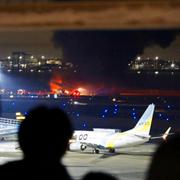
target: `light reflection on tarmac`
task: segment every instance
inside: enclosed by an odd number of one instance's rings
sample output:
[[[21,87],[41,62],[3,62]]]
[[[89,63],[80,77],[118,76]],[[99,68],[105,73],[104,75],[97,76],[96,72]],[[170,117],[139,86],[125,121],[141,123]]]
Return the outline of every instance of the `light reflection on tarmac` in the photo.
[[[92,154],[90,150],[83,152],[70,152],[68,151],[63,159],[63,163],[67,168],[69,172],[74,179],[79,179],[86,173],[90,171],[100,171],[112,173],[115,176],[122,180],[141,180],[145,179],[145,175],[150,162],[152,157],[153,152],[155,151],[156,145],[154,144],[146,144],[136,147],[126,148],[122,149],[120,154],[107,154],[102,153],[98,154]],[[2,142],[0,145],[0,164],[10,161],[20,159],[22,158],[22,154],[18,147],[16,142]]]

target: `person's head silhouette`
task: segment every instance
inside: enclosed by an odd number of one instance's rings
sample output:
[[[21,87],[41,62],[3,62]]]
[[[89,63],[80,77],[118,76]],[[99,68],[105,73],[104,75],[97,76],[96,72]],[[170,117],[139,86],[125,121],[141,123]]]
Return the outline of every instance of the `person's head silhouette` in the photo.
[[[47,161],[50,162],[54,163],[55,162],[59,162],[60,159],[64,154],[67,148],[68,143],[70,138],[71,138],[73,131],[71,123],[66,113],[58,108],[48,108],[44,106],[40,106],[33,109],[27,114],[25,119],[20,125],[18,136],[19,140],[19,143],[21,148],[24,153],[24,158],[31,161],[35,161],[40,162],[42,163]]]
[[[147,174],[147,180],[171,180],[180,179],[180,168],[179,170],[180,162],[180,134],[178,134],[164,142],[160,145],[154,155]]]

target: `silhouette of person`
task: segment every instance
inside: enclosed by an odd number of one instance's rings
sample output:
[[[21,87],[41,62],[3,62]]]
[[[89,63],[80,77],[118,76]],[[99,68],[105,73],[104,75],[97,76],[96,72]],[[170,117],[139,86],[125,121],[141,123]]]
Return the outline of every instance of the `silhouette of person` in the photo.
[[[152,159],[147,175],[147,180],[175,180],[180,179],[180,134],[173,136],[165,141],[159,146]]]
[[[61,179],[70,180],[72,179],[68,173],[65,167],[61,164],[61,159],[66,152],[69,140],[72,136],[73,130],[70,120],[65,112],[57,108],[48,108],[44,106],[40,106],[31,110],[27,115],[24,121],[20,125],[18,134],[19,144],[24,156],[22,160],[11,162],[5,164],[0,166],[0,175],[1,179],[11,179],[9,178],[22,179]]]
[[[117,178],[108,173],[100,172],[90,172],[86,174],[82,179],[83,180],[96,180],[94,179],[103,180],[117,180]]]

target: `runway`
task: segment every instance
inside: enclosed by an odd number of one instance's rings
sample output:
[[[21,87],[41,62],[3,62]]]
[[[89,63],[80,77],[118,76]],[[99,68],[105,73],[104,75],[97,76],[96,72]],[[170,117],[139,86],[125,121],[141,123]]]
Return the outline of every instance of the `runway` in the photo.
[[[108,172],[118,178],[122,180],[141,180],[145,179],[146,172],[152,157],[152,155],[156,148],[156,144],[145,144],[140,146],[122,149],[121,153],[115,154],[107,154],[102,153],[98,154],[93,154],[88,150],[85,152],[70,152],[68,151],[63,159],[63,163],[67,168],[69,172],[74,179],[81,179],[86,172],[93,171],[99,171]],[[0,143],[0,164],[10,161],[22,158],[22,152],[18,149],[16,149],[17,145],[16,143],[12,143],[8,142],[9,143]]]

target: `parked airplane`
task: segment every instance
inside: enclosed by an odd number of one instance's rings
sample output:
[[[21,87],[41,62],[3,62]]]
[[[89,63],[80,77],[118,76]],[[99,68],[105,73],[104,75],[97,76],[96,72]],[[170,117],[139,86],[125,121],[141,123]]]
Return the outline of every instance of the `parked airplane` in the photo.
[[[87,147],[91,147],[93,149],[93,153],[99,153],[100,150],[107,150],[110,152],[114,152],[119,150],[124,147],[139,145],[149,141],[151,138],[150,133],[149,135],[152,122],[155,106],[154,104],[150,104],[134,128],[124,132],[116,132],[116,130],[112,129],[95,129],[92,131],[75,131],[71,140],[70,141],[69,146],[69,150],[79,150],[84,151]],[[161,138],[166,138],[170,130],[169,127],[168,129]],[[159,138],[161,137],[157,137],[155,138]]]
[[[26,118],[24,117],[26,116],[24,116],[19,112],[17,112],[16,115],[16,119],[4,118],[0,117],[0,138],[1,142],[3,140],[15,140],[17,139],[16,134],[17,136],[18,129],[20,122],[21,121]]]

